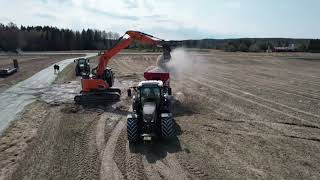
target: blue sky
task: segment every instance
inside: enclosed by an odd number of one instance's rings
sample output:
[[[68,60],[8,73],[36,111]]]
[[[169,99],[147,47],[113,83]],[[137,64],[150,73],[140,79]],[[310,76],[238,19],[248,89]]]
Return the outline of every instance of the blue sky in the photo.
[[[0,0],[0,22],[5,24],[11,21],[19,25],[48,25],[79,30],[86,28],[91,28],[109,31],[115,31],[121,34],[130,29],[142,31],[166,39],[187,39],[210,38],[265,37],[309,38],[320,38],[320,25],[319,21],[320,13],[320,0],[210,0],[99,0],[16,0]]]

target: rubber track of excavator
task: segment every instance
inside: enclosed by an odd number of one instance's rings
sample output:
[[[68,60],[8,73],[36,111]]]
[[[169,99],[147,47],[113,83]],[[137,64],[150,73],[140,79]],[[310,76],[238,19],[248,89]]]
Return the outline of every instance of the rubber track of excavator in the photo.
[[[82,105],[91,104],[108,104],[114,102],[116,102],[120,100],[120,94],[117,92],[98,92],[100,93],[94,92],[96,93],[89,93],[78,95],[77,94],[74,98],[76,104],[84,104]]]

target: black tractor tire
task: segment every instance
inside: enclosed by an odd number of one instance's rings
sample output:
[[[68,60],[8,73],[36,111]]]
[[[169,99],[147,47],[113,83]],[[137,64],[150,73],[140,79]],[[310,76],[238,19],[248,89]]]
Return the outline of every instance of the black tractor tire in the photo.
[[[76,66],[75,73],[76,71],[76,76],[80,76],[79,68],[77,67]]]
[[[172,118],[162,118],[161,121],[161,130],[162,138],[169,139],[174,137],[175,135],[175,126],[174,119]]]
[[[127,136],[129,143],[135,143],[139,141],[139,136],[138,123],[137,119],[133,118],[128,118],[127,121]]]

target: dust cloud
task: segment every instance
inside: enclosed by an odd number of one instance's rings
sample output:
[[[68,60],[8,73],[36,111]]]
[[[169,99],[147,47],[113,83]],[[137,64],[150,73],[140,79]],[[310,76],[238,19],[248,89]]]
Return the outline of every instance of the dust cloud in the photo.
[[[198,54],[192,53],[187,51],[183,48],[175,48],[171,53],[171,59],[167,62],[163,57],[163,55],[160,55],[157,59],[156,66],[149,66],[146,70],[146,72],[155,72],[159,73],[163,72],[169,72],[172,77],[179,79],[183,78],[187,75],[191,75],[194,77],[198,77],[207,72],[208,72],[208,69],[206,65],[207,64],[207,60],[202,56]]]
[[[198,76],[208,71],[208,69],[206,65],[207,64],[207,60],[202,56],[194,53],[188,52],[183,48],[175,48],[171,53],[171,59],[166,65],[173,77],[180,79],[187,75],[192,75],[193,77]]]

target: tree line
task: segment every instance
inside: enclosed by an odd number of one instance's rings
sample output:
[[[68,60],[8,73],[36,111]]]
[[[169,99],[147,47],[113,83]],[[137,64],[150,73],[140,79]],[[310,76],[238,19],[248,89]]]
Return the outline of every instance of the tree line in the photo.
[[[310,39],[309,47],[308,48],[310,52],[314,52],[319,53],[320,51],[320,40],[318,39],[312,39],[311,41]]]
[[[300,39],[278,38],[241,38],[239,39],[214,39],[192,40],[186,40],[181,42],[182,46],[192,48],[215,49],[222,50],[230,52],[234,52],[238,51],[243,52],[264,52],[269,49],[270,51],[276,47],[287,47],[291,44],[295,44],[295,50],[300,52],[309,51],[310,39]]]
[[[19,50],[26,51],[48,51],[71,50],[103,50],[108,49],[114,45],[119,37],[119,33],[88,29],[80,31],[75,31],[68,29],[60,29],[56,27],[46,26],[22,26],[18,27],[13,22],[6,25],[0,23],[0,51],[15,51]],[[233,52],[237,51],[246,52],[264,52],[269,49],[274,49],[274,47],[286,47],[291,44],[295,44],[295,50],[302,52],[306,51],[315,52],[320,52],[320,40],[312,39],[300,39],[278,38],[242,38],[240,39],[209,39],[193,40],[171,41],[167,42],[175,47],[180,46],[190,48],[211,49],[215,49]],[[155,51],[159,51],[159,49],[140,42],[135,42],[128,48],[141,50],[145,49]]]
[[[90,29],[79,31],[75,31],[68,29],[60,29],[56,27],[46,26],[22,26],[18,27],[14,23],[10,23],[6,25],[0,23],[0,51],[15,51],[19,50],[28,51],[49,51],[72,50],[101,50],[110,48],[115,42],[119,38],[119,34],[114,32],[109,32],[97,30]]]
[[[221,50],[229,52],[265,52],[268,50],[274,51],[276,47],[288,47],[294,43],[294,51],[299,52],[320,52],[320,40],[316,39],[301,39],[279,38],[242,38],[238,39],[209,39],[193,40],[171,41],[167,42],[173,47],[197,48],[200,49],[214,49]],[[137,43],[133,46],[130,46],[130,48],[139,49],[137,50],[146,49],[153,50],[154,52],[154,47],[141,43]]]

